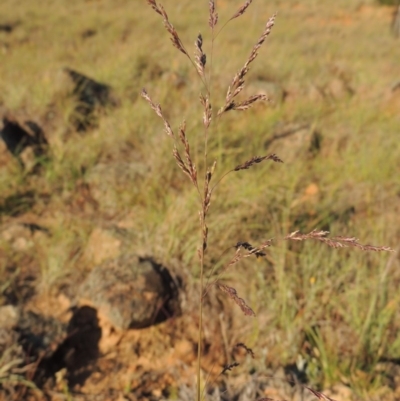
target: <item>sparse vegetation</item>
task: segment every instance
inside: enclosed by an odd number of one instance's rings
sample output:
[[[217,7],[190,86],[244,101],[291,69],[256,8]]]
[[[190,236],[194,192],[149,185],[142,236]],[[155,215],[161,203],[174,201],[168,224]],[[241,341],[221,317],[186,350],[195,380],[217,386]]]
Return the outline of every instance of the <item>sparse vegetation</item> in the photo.
[[[326,5],[316,1],[253,3],[246,12],[220,33],[214,44],[212,66],[213,108],[225,103],[226,87],[247,58],[261,27],[277,10],[279,21],[247,77],[249,91],[243,90],[244,99],[262,91],[275,93],[268,107],[256,104],[244,114],[228,112],[208,134],[206,162],[203,137],[194,133],[204,129],[200,116],[207,102],[196,102],[203,87],[197,71],[167,42],[159,14],[127,2],[44,2],[40,9],[29,3],[16,9],[11,0],[0,3],[0,26],[11,26],[0,31],[0,113],[22,121],[33,120],[43,128],[50,147],[50,157],[40,161],[40,169],[25,170],[5,148],[0,148],[0,238],[1,304],[15,303],[58,317],[60,301],[92,267],[85,252],[93,229],[110,224],[129,233],[129,250],[154,257],[185,279],[184,315],[140,334],[128,333],[118,356],[121,367],[118,383],[108,382],[115,393],[139,394],[150,399],[181,397],[185,385],[192,389],[195,364],[191,358],[196,337],[198,297],[189,295],[197,292],[202,275],[195,250],[198,238],[194,219],[198,211],[198,194],[192,190],[194,164],[203,173],[217,160],[214,176],[237,167],[251,167],[251,171],[238,171],[220,182],[209,211],[206,266],[215,266],[215,273],[223,271],[230,250],[252,255],[227,270],[220,285],[241,306],[251,308],[258,319],[248,319],[215,287],[209,287],[202,341],[204,352],[201,383],[213,383],[234,393],[235,379],[257,383],[271,374],[278,378],[283,367],[297,380],[304,373],[309,387],[339,399],[391,397],[396,388],[396,360],[400,357],[399,326],[399,253],[385,255],[345,248],[333,250],[318,242],[328,240],[313,229],[360,238],[360,243],[385,244],[397,250],[399,234],[398,132],[400,103],[398,90],[400,50],[389,29],[394,9],[371,3],[359,6],[343,0]],[[75,70],[112,87],[119,105],[99,111],[98,125],[80,134],[71,124],[71,115],[78,105],[64,67]],[[162,1],[184,45],[193,43],[209,15],[208,2]],[[192,183],[179,173],[171,153],[171,140],[160,130],[160,122],[139,96],[141,86],[163,106],[163,114],[182,145],[181,166],[192,178]],[[285,241],[263,250],[257,245],[270,238],[283,238],[296,230],[317,237],[317,241]],[[218,8],[221,22],[230,18],[244,3],[239,1]],[[252,156],[275,154],[286,163],[256,163]],[[165,356],[172,349],[179,351],[187,373]],[[204,32],[200,51],[210,56],[212,39],[210,32]],[[353,391],[348,395],[334,395],[328,390],[341,383]],[[234,354],[244,352],[240,365],[231,370]],[[185,135],[180,137],[177,122],[186,117]],[[272,397],[261,384],[257,393],[254,398]],[[161,380],[156,375],[168,364],[173,366]],[[36,224],[40,229],[20,230],[20,224]],[[244,347],[233,347],[240,342],[255,353],[254,360]],[[187,141],[190,145],[191,168],[186,158]],[[88,379],[88,392],[96,393],[96,386]],[[349,244],[359,243],[351,238],[341,238]],[[129,341],[138,345],[134,351],[128,347]],[[192,44],[185,48],[192,58]],[[105,384],[97,391],[105,394]],[[75,397],[72,387],[67,396]],[[140,355],[140,366],[134,361]]]

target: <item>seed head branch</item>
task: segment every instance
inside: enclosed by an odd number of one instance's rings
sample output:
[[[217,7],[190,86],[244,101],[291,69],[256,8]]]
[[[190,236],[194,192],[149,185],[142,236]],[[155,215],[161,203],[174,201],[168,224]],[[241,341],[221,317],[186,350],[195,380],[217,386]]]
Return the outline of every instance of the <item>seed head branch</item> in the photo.
[[[162,15],[162,13],[155,0],[147,0],[147,2],[153,9],[155,11],[159,14]]]
[[[227,111],[235,109],[237,106],[234,101],[234,98],[242,91],[244,87],[245,81],[244,79],[250,68],[250,65],[254,60],[257,56],[260,48],[270,33],[275,23],[276,15],[273,15],[268,21],[261,36],[259,38],[256,44],[253,48],[249,57],[246,62],[242,68],[234,77],[229,87],[226,95],[225,104],[218,112],[218,115],[220,115]],[[261,100],[263,98],[259,97],[251,103],[257,100]]]
[[[163,114],[162,111],[160,104],[156,103],[154,103],[150,97],[144,87],[141,92],[141,96],[150,104],[150,106],[161,119],[163,120],[166,134],[174,139],[175,137],[171,127],[169,123]]]
[[[201,93],[200,97],[200,101],[203,106],[204,110],[203,115],[203,123],[205,128],[208,129],[211,123],[212,117],[212,107],[209,100],[209,96],[203,96]]]
[[[234,368],[240,365],[239,364],[238,362],[234,362],[225,366],[224,367],[220,374],[221,375],[227,372],[227,371],[231,371]]]
[[[238,10],[229,20],[228,22],[243,15],[252,2],[254,0],[247,0]]]
[[[282,163],[284,162],[275,154],[269,154],[271,155],[263,156],[256,156],[247,161],[242,164],[235,167],[233,171],[238,171],[246,169],[248,169],[254,165],[259,163],[265,160],[271,160],[275,162]]]
[[[342,248],[346,247],[351,246],[358,248],[364,251],[377,251],[375,252],[386,251],[393,252],[393,250],[389,247],[384,246],[364,245],[358,242],[358,239],[353,237],[345,237],[341,236],[331,237],[327,237],[329,233],[328,231],[320,231],[314,230],[309,233],[305,234],[300,233],[299,231],[295,231],[286,236],[284,239],[288,240],[303,241],[309,239],[317,240],[324,243],[330,247],[335,248]]]
[[[250,97],[244,101],[238,103],[232,102],[231,103],[226,111],[231,110],[237,110],[241,111],[249,109],[255,102],[268,100],[267,96],[263,94],[257,94],[259,95],[254,95]]]
[[[195,42],[195,65],[200,76],[205,80],[205,76],[204,72],[207,58],[206,59],[206,55],[203,51],[202,47],[203,41],[202,36],[203,35],[199,34]]]
[[[187,168],[186,166],[187,173],[193,184],[197,187],[197,170],[195,165],[192,160],[190,152],[190,147],[185,133],[186,131],[186,123],[184,120],[179,129],[179,137],[184,147],[185,152],[186,164]]]
[[[209,25],[212,30],[214,29],[218,21],[218,13],[216,13],[215,8],[215,0],[210,0],[209,3]]]
[[[271,246],[274,240],[272,238],[267,240],[262,243],[258,247],[254,247],[247,242],[239,242],[233,247],[237,249],[234,255],[228,263],[224,265],[224,266],[210,285],[207,280],[206,288],[204,292],[203,297],[208,293],[209,288],[217,283],[220,278],[228,269],[230,267],[236,264],[243,259],[250,257],[254,255],[257,257],[255,258],[266,256],[265,252],[262,251]],[[246,254],[241,253],[241,247],[248,251]]]
[[[179,37],[177,32],[174,27],[170,22],[168,18],[168,16],[165,10],[162,5],[157,5],[156,1],[154,0],[147,0],[147,2],[157,13],[163,17],[164,26],[171,36],[171,41],[174,47],[176,48],[184,54],[190,59],[190,57],[183,45],[182,41]]]
[[[236,290],[232,287],[225,285],[221,283],[218,283],[218,288],[222,291],[228,294],[228,296],[234,300],[234,301],[241,309],[246,316],[251,316],[255,317],[256,315],[254,311],[248,306],[244,299],[239,297]]]
[[[252,349],[248,347],[243,343],[237,343],[236,346],[238,348],[243,348],[246,352],[247,354],[251,355],[251,356],[254,360],[255,356],[255,355]]]

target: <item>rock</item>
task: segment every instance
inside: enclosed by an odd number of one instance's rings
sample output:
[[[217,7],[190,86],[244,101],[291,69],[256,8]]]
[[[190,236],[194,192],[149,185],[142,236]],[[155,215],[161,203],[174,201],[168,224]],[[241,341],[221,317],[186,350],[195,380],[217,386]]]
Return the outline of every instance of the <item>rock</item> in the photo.
[[[20,317],[20,313],[19,309],[15,306],[11,305],[0,306],[0,329],[7,329],[9,330],[15,328],[17,325]]]
[[[110,86],[106,84],[98,82],[72,69],[66,68],[65,71],[73,81],[74,87],[72,95],[76,98],[77,104],[70,118],[71,122],[78,132],[85,131],[97,125],[97,121],[96,110],[104,108],[107,106],[115,106],[117,102],[113,98],[111,94],[112,90]]]
[[[37,165],[37,159],[47,155],[48,144],[43,131],[39,125],[34,122],[29,120],[22,123],[7,117],[3,117],[3,126],[0,132],[0,135],[10,153],[17,158],[20,163],[27,169],[30,170]]]
[[[178,288],[167,269],[149,259],[140,258],[132,254],[126,254],[115,259],[109,260],[94,268],[78,290],[79,304],[88,304],[96,308],[100,315],[104,316],[115,328],[122,329],[147,327],[165,320],[175,314],[179,313],[178,297]]]
[[[322,139],[322,135],[307,123],[303,124],[296,123],[292,124],[287,124],[275,130],[275,132],[271,138],[266,141],[264,145],[268,152],[275,153],[285,162],[292,162],[299,158],[303,158],[306,156],[313,156],[320,151]]]
[[[18,331],[20,335],[19,339],[19,343],[24,346],[24,349],[29,349],[32,355],[38,355],[42,352],[46,352],[50,351],[51,345],[57,343],[64,336],[65,330],[65,324],[58,319],[28,310],[22,310],[18,323]]]

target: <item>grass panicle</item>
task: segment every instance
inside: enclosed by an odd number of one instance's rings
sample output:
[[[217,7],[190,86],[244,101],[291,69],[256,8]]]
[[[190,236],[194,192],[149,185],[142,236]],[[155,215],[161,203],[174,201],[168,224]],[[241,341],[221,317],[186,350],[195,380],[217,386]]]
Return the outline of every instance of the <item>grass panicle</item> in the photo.
[[[170,34],[173,45],[188,57],[195,68],[205,88],[206,95],[200,94],[200,100],[203,110],[204,142],[204,159],[203,172],[199,174],[194,163],[186,133],[186,122],[182,123],[179,129],[179,138],[176,138],[169,123],[163,115],[160,105],[154,103],[145,90],[142,90],[142,96],[156,113],[163,120],[166,133],[175,141],[173,155],[179,167],[190,179],[199,194],[199,215],[201,239],[201,245],[198,249],[198,256],[200,261],[199,306],[197,361],[197,401],[200,401],[205,393],[205,386],[201,388],[201,371],[203,328],[203,304],[205,296],[209,293],[210,288],[214,286],[226,294],[238,305],[245,316],[256,317],[255,312],[233,287],[225,284],[221,281],[224,274],[232,266],[246,258],[255,256],[257,258],[267,256],[265,250],[273,244],[274,240],[269,239],[256,246],[246,241],[239,241],[234,245],[235,251],[234,255],[217,272],[215,266],[207,266],[205,262],[205,255],[208,248],[208,237],[209,231],[207,221],[208,214],[211,204],[213,192],[221,181],[230,173],[248,169],[264,161],[269,160],[278,163],[283,163],[282,159],[274,153],[263,156],[255,156],[219,176],[211,187],[211,182],[216,172],[216,160],[211,166],[208,161],[208,133],[212,126],[213,118],[213,110],[211,104],[211,79],[214,42],[220,31],[226,26],[228,22],[243,15],[251,4],[251,0],[245,2],[222,27],[218,33],[214,36],[214,29],[218,21],[215,0],[209,0],[209,9],[208,24],[212,30],[210,78],[206,80],[205,69],[207,58],[203,50],[203,36],[199,34],[195,42],[194,61],[190,58],[175,29],[169,20],[166,11],[153,0],[148,0],[148,4],[159,14],[163,17],[165,27]],[[267,96],[262,94],[250,96],[243,101],[236,101],[236,97],[241,93],[245,85],[245,78],[250,70],[250,66],[257,57],[261,47],[270,34],[275,22],[275,13],[267,22],[262,33],[253,47],[244,65],[233,78],[225,96],[225,103],[217,113],[217,117],[230,110],[236,110],[243,111],[249,109],[255,102],[267,100]],[[313,240],[322,242],[332,248],[355,247],[364,251],[391,251],[391,248],[383,246],[363,245],[356,238],[342,236],[328,237],[329,232],[314,230],[307,234],[303,234],[299,231],[295,231],[280,239],[298,241]],[[333,401],[329,397],[308,387],[304,387],[319,399]],[[243,348],[252,358],[256,357],[253,351],[242,342],[238,342],[235,347]],[[236,362],[224,366],[221,374],[231,370],[240,364]],[[184,148],[184,158],[179,151],[178,145]],[[272,400],[269,398],[260,398],[259,401]],[[203,182],[199,182],[199,177],[203,177]],[[206,275],[207,281],[203,283]]]

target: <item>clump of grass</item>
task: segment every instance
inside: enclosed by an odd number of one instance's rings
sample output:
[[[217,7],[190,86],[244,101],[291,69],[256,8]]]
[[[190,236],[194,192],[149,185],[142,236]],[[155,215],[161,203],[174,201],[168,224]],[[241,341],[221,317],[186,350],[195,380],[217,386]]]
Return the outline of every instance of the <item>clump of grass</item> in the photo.
[[[204,396],[204,391],[201,387],[201,372],[203,325],[203,303],[211,287],[215,287],[229,296],[239,307],[245,316],[256,317],[255,313],[248,303],[240,296],[235,288],[226,284],[222,281],[224,273],[232,266],[249,257],[266,257],[265,249],[281,241],[298,241],[315,240],[333,248],[355,247],[363,251],[391,251],[390,247],[361,244],[355,237],[339,236],[328,237],[329,231],[315,230],[305,234],[295,231],[279,238],[269,239],[256,246],[242,240],[230,247],[235,249],[232,258],[217,271],[216,266],[208,266],[205,258],[209,244],[208,218],[213,196],[219,185],[229,174],[248,170],[258,164],[268,160],[277,163],[283,163],[282,159],[274,153],[261,156],[253,156],[226,172],[219,173],[216,160],[210,160],[208,153],[208,143],[210,135],[228,111],[245,111],[258,102],[269,100],[265,94],[254,94],[242,100],[237,99],[245,86],[250,67],[257,57],[261,48],[275,25],[276,15],[271,16],[266,23],[263,30],[242,67],[233,77],[227,90],[223,104],[218,108],[214,107],[212,85],[212,67],[214,43],[221,31],[233,20],[242,16],[251,5],[252,0],[246,1],[226,22],[218,31],[219,18],[214,0],[209,0],[209,13],[208,24],[211,31],[211,47],[210,68],[206,69],[208,58],[203,49],[203,38],[200,33],[195,40],[193,57],[169,19],[166,10],[154,0],[146,1],[162,19],[173,46],[187,58],[196,70],[203,87],[200,97],[200,101],[203,111],[203,154],[197,157],[192,154],[186,121],[181,122],[176,132],[172,126],[162,108],[149,94],[145,88],[140,94],[163,122],[165,134],[172,140],[172,155],[181,171],[188,177],[198,195],[200,242],[197,251],[200,267],[199,310],[197,356],[197,400],[200,401]],[[323,394],[305,386],[316,398],[323,400],[332,400]],[[238,366],[237,361],[225,366],[221,372],[222,375]],[[243,343],[238,343],[247,353],[254,357],[254,352]],[[202,160],[200,167],[196,166],[195,160]],[[262,398],[258,401],[270,400],[270,398]]]

